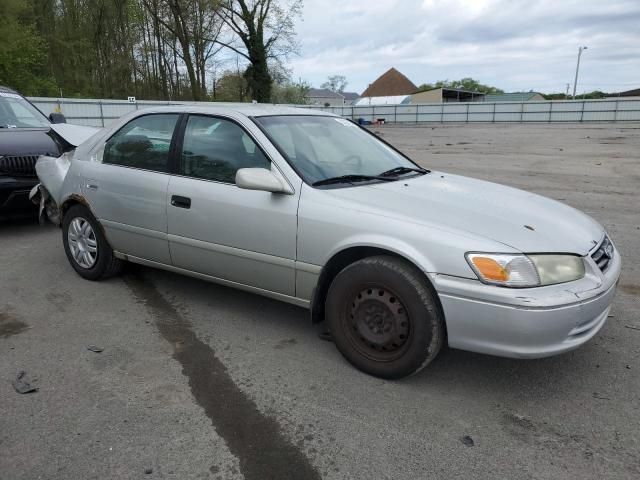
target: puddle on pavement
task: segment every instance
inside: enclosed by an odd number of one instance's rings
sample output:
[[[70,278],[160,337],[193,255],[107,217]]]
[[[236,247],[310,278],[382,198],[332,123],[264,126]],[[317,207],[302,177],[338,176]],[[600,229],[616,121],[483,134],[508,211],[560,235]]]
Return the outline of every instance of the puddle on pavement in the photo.
[[[0,337],[5,338],[15,335],[19,334],[27,330],[29,326],[23,322],[20,321],[8,314],[0,311]]]
[[[218,434],[223,438],[232,454],[238,458],[243,476],[246,480],[280,479],[321,479],[320,475],[303,453],[284,436],[276,420],[260,412],[256,405],[234,382],[223,363],[217,358],[213,349],[207,344],[201,341],[191,329],[191,324],[160,294],[152,283],[141,272],[125,275],[125,282],[136,297],[140,300],[155,319],[155,323],[162,336],[174,346],[173,358],[182,364],[183,373],[188,379],[193,397],[210,419]]]

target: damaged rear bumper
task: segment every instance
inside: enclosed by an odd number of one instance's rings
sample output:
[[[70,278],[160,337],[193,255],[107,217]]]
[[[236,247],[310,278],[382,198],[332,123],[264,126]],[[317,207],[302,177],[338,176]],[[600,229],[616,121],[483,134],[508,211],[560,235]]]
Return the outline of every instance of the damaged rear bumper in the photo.
[[[29,193],[29,200],[39,206],[38,217],[40,224],[45,224],[47,219],[59,226],[61,219],[60,212],[57,203],[52,198],[47,189],[42,184],[38,184],[33,187]]]
[[[55,224],[60,225],[61,217],[59,207],[61,200],[64,182],[68,171],[70,167],[70,163],[74,152],[70,151],[58,157],[41,156],[36,164],[36,171],[40,182],[31,189],[29,197],[32,202],[39,206],[39,219],[42,224],[48,219]]]

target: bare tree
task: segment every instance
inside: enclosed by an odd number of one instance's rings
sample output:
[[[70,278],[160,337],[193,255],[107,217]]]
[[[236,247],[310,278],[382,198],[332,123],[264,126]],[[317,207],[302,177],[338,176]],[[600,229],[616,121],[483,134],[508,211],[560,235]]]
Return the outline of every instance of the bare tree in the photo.
[[[295,20],[302,12],[302,0],[221,0],[219,14],[228,29],[233,34],[233,38],[227,41],[216,39],[219,44],[230,49],[250,62],[244,74],[250,92],[254,100],[261,102],[270,102],[271,98],[272,77],[269,68],[269,60],[278,60],[287,57],[291,54],[297,52],[294,24]]]
[[[321,88],[330,90],[337,93],[342,93],[345,89],[348,84],[346,77],[342,75],[333,75],[328,77],[327,81],[321,84]]]
[[[191,91],[191,95],[194,100],[202,100],[206,94],[206,67],[209,61],[221,47],[215,45],[223,22],[221,21],[217,11],[219,4],[217,0],[142,0],[145,9],[154,19],[157,28],[161,25],[176,41],[180,48],[176,52],[183,62],[188,76]],[[179,82],[178,72],[176,67],[176,78]]]
[[[190,99],[200,100],[206,98],[209,89],[217,89],[225,59],[218,52],[229,48],[239,62],[236,72],[240,71],[246,85],[237,89],[239,97],[269,102],[272,84],[288,84],[276,67],[296,49],[294,23],[302,8],[302,0],[0,0],[0,16],[9,26],[5,38],[11,55],[0,59],[0,76],[11,79],[23,77],[31,82],[28,91],[59,94],[61,88],[67,94],[75,96],[118,98],[134,95],[139,98]]]

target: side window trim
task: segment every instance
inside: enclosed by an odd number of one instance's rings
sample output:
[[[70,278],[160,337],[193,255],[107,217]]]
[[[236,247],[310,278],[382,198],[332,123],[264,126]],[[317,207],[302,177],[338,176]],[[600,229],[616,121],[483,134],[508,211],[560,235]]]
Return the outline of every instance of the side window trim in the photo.
[[[168,172],[173,175],[179,175],[181,163],[182,148],[183,148],[185,132],[186,132],[186,127],[189,115],[185,113],[181,113],[176,125],[170,146]]]
[[[100,163],[118,167],[151,172],[160,174],[169,175],[173,173],[172,167],[173,168],[175,161],[174,156],[180,128],[183,120],[187,115],[185,113],[173,111],[163,112],[146,113],[137,116],[131,119],[119,128],[108,137],[99,143],[100,159]],[[119,133],[128,125],[132,122],[144,117],[157,115],[175,115],[178,117],[174,126],[170,143],[167,164],[167,171],[162,171],[143,168],[129,165],[125,165],[107,162],[104,159],[104,155],[108,142]]]

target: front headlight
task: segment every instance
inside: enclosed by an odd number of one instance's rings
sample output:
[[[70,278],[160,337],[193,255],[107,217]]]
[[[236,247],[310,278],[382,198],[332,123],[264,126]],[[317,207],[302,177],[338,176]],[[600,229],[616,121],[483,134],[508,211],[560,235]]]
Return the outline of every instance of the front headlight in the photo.
[[[585,276],[585,265],[582,257],[571,255],[543,254],[528,255],[528,256],[534,264],[537,270],[540,280],[540,285],[550,285],[568,282],[580,279]]]
[[[552,285],[577,280],[585,276],[585,267],[582,257],[571,255],[545,254],[533,254],[529,255],[517,254],[467,253],[466,257],[469,264],[480,280],[486,283],[508,287],[522,288]]]

